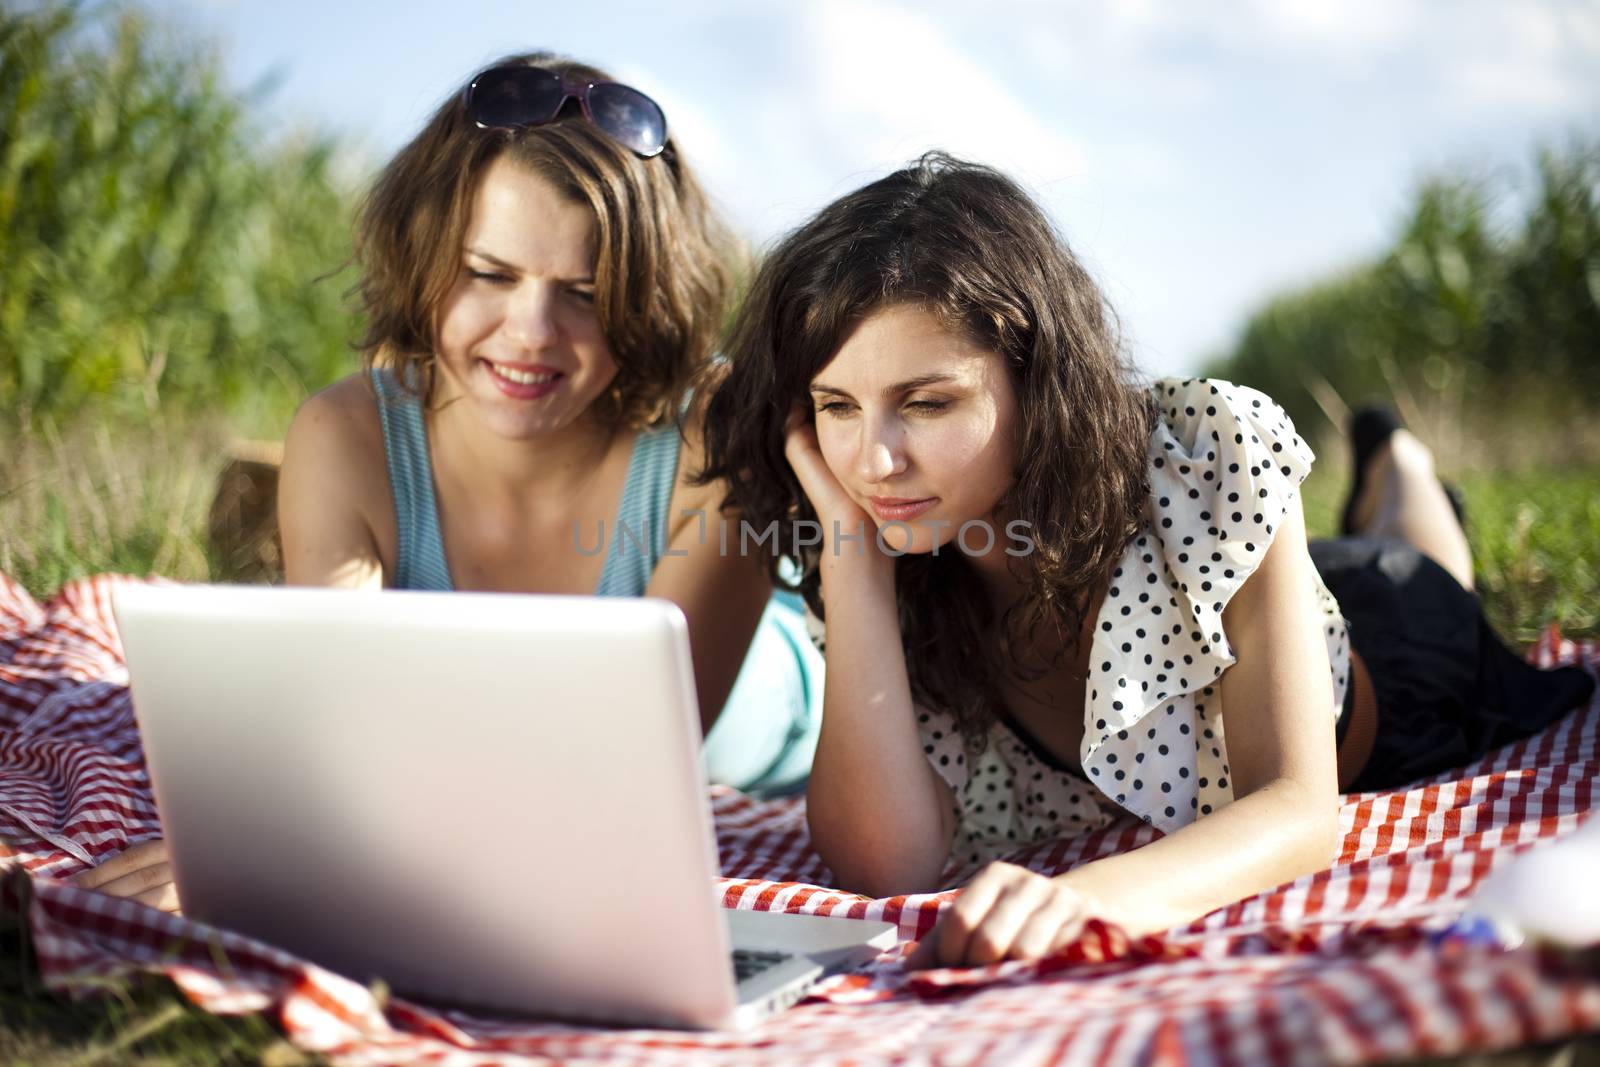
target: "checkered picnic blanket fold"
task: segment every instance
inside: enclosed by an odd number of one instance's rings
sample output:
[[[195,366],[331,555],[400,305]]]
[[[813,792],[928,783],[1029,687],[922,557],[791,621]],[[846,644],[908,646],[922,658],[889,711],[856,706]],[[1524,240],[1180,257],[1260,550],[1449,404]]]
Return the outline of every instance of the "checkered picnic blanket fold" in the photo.
[[[609,1029],[488,1018],[390,999],[258,941],[72,887],[59,879],[158,831],[108,595],[122,578],[100,577],[72,583],[44,607],[0,574],[0,866],[10,868],[1,898],[26,911],[43,978],[52,989],[76,993],[133,971],[164,973],[202,1007],[218,1013],[273,1012],[294,1043],[348,1064],[566,1062],[650,1064],[919,1063],[1296,1065],[1353,1064],[1511,1047],[1600,1029],[1600,973],[1556,953],[1436,943],[1480,878],[1526,846],[1573,830],[1594,808],[1600,703],[1461,771],[1401,791],[1349,796],[1341,812],[1345,846],[1333,868],[1220,910],[1184,929],[1136,941],[1097,923],[1065,955],[1044,962],[907,975],[891,953],[863,974],[835,978],[799,1006],[749,1032],[734,1034]],[[711,791],[728,907],[868,916],[896,922],[907,942],[929,931],[951,892],[873,900],[827,888],[828,873],[808,847],[802,799],[762,803],[726,789]],[[1045,874],[1142,845],[1157,835],[1147,826],[1127,824],[1020,852],[1013,859]],[[1564,642],[1552,628],[1531,653],[1542,665],[1575,662],[1600,670],[1600,644]]]

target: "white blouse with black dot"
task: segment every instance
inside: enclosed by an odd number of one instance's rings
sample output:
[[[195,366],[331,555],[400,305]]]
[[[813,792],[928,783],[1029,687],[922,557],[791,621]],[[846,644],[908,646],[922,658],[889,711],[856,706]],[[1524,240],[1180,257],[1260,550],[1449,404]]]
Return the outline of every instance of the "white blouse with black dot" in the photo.
[[[1282,409],[1259,391],[1221,381],[1168,378],[1150,386],[1160,411],[1149,445],[1151,491],[1142,526],[1123,555],[1096,620],[1084,706],[1086,723],[1080,754],[1083,776],[1050,766],[1002,722],[992,725],[981,750],[970,754],[947,712],[921,711],[918,723],[925,753],[954,793],[958,828],[951,858],[962,867],[984,863],[1028,845],[1108,825],[1125,811],[1168,833],[1232,801],[1218,677],[1236,660],[1221,624],[1224,607],[1258,565],[1315,458]],[[1349,673],[1348,629],[1336,601],[1317,578],[1315,592],[1331,663],[1335,714],[1342,706]]]

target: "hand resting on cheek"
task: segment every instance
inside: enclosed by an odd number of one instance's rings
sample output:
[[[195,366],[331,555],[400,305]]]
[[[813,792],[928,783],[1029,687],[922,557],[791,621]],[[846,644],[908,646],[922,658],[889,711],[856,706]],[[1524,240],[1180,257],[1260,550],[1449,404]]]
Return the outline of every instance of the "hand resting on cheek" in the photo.
[[[823,528],[824,543],[830,543],[836,523],[841,532],[848,535],[863,534],[876,528],[867,513],[851,498],[827,464],[820,447],[816,430],[804,405],[797,405],[787,421],[785,428],[785,455]]]

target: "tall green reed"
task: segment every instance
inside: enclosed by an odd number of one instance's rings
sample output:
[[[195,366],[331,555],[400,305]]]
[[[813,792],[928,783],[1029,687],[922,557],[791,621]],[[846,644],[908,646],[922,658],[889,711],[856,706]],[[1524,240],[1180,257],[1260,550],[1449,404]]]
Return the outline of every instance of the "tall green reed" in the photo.
[[[1371,395],[1411,397],[1413,410],[1429,409],[1458,423],[1457,437],[1469,442],[1487,428],[1489,442],[1550,440],[1552,425],[1589,426],[1600,394],[1600,139],[1574,138],[1567,146],[1538,151],[1531,167],[1484,176],[1461,172],[1433,177],[1418,188],[1388,250],[1373,260],[1310,287],[1275,297],[1250,318],[1235,349],[1212,365],[1210,372],[1257,386],[1275,396],[1308,435],[1338,413],[1341,400],[1353,403]],[[1561,462],[1578,444],[1589,461],[1600,456],[1591,435],[1562,449],[1516,448],[1509,456],[1496,444],[1482,450],[1483,460]]]
[[[276,433],[299,398],[348,369],[354,326],[343,293],[351,276],[338,273],[349,258],[352,193],[336,176],[336,142],[312,133],[271,137],[263,130],[261,101],[226,88],[212,49],[152,20],[138,9],[45,2],[22,11],[0,10],[0,440],[89,412],[114,415],[141,427],[169,408],[225,413],[247,433]]]

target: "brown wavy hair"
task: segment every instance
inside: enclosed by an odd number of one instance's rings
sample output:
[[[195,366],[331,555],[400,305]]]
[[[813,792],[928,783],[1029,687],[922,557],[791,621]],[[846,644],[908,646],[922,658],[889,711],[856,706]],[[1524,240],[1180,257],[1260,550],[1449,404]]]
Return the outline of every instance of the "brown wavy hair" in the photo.
[[[415,394],[431,400],[439,308],[461,271],[462,248],[474,191],[490,163],[507,155],[594,213],[598,240],[595,305],[619,372],[612,388],[596,402],[604,419],[637,428],[662,424],[676,415],[684,392],[709,357],[724,318],[741,252],[672,141],[656,158],[642,159],[576,115],[527,129],[479,129],[467,116],[459,91],[439,107],[419,134],[386,165],[365,201],[357,222],[356,253],[362,272],[357,290],[369,324],[359,342],[364,370],[386,366]],[[612,81],[602,70],[548,53],[540,52],[505,57],[492,65],[540,66],[573,80]]]
[[[1040,632],[1055,634],[1063,656],[1075,645],[1092,597],[1138,529],[1148,492],[1146,455],[1153,414],[1120,343],[1116,318],[1090,276],[1023,190],[994,169],[931,152],[909,166],[836,201],[777,245],[762,264],[732,327],[714,395],[708,400],[704,481],[723,478],[731,488],[725,503],[761,532],[776,520],[779,538],[770,573],[777,585],[782,556],[800,566],[799,590],[823,619],[818,546],[797,546],[794,519],[817,520],[784,455],[784,421],[797,403],[810,409],[809,386],[860,320],[887,305],[917,305],[1003,358],[1019,397],[1018,469],[1001,505],[1007,515],[1031,522],[1034,551],[1017,562],[1028,569],[1028,593],[997,622],[975,571],[956,553],[905,555],[896,560],[899,621],[913,696],[920,704],[951,710],[968,742],[976,742],[994,719],[1001,671],[1037,678],[1044,670],[1011,654]]]

